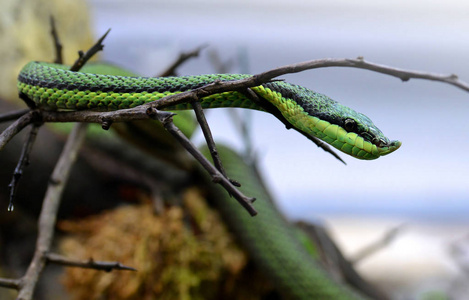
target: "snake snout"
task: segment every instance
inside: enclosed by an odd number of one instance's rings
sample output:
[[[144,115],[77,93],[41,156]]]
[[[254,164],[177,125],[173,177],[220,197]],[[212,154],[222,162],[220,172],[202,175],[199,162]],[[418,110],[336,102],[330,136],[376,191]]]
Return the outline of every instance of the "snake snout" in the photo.
[[[392,140],[394,141],[390,141],[388,145],[383,147],[379,147],[378,150],[379,151],[381,156],[389,154],[399,149],[402,144],[402,142],[397,140]]]

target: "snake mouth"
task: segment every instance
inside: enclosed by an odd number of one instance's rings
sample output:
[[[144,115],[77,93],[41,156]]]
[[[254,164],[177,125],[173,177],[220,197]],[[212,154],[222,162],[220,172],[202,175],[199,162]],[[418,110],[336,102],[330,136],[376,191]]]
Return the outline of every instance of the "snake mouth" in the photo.
[[[377,149],[380,154],[380,156],[383,156],[391,153],[399,149],[402,144],[402,142],[397,140],[394,140],[384,145],[377,145]]]

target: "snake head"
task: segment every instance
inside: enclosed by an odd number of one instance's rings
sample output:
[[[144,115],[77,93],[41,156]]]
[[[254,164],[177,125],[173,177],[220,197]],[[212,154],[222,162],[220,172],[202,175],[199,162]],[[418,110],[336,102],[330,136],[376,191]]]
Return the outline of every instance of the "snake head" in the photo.
[[[358,113],[350,109],[352,112],[345,117],[342,124],[340,124],[343,128],[347,132],[345,136],[349,137],[348,142],[352,147],[351,152],[345,152],[357,158],[364,159],[375,159],[393,152],[399,148],[402,143],[396,140],[390,140],[384,135],[380,129],[376,127],[368,117],[360,113]],[[359,148],[361,150],[353,149],[355,148]]]

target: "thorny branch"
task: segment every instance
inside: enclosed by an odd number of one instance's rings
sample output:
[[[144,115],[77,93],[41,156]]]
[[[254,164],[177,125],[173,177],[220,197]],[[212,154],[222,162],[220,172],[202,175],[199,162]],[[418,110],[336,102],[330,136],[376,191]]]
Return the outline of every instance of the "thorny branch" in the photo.
[[[0,135],[0,152],[10,140],[23,129],[30,124],[36,122],[38,122],[41,117],[40,115],[41,114],[36,111],[29,111],[28,113],[24,114],[20,117],[3,131]]]
[[[36,123],[32,125],[32,126],[26,142],[23,147],[19,161],[16,167],[10,184],[9,185],[10,194],[9,201],[8,211],[13,211],[14,206],[13,202],[16,195],[16,190],[18,186],[20,178],[23,174],[23,170],[25,166],[29,164],[29,155],[32,149],[38,131],[42,123]]]
[[[19,289],[21,285],[21,280],[19,279],[14,279],[0,278],[0,287],[8,288],[13,289]]]
[[[55,56],[54,63],[62,64],[63,62],[63,55],[62,51],[63,47],[60,41],[57,31],[55,23],[55,20],[53,16],[50,17],[51,34],[54,42]]]
[[[184,148],[202,165],[211,176],[213,182],[218,183],[245,208],[251,216],[255,216],[257,212],[252,205],[256,198],[250,198],[241,193],[235,186],[238,182],[232,182],[207,160],[205,157],[175,125],[172,120],[173,114],[166,112],[161,112],[149,107],[148,115],[160,121],[168,132],[173,135]]]
[[[405,227],[404,223],[392,228],[386,232],[377,240],[360,250],[350,259],[351,263],[355,265],[359,263],[365,259],[371,256],[382,249],[386,247],[393,242],[402,231]]]
[[[54,230],[61,196],[64,189],[71,169],[76,159],[80,147],[86,134],[87,125],[82,123],[76,125],[69,137],[63,151],[51,176],[50,182],[44,200],[38,223],[38,235],[35,252],[32,260],[25,274],[21,279],[21,283],[19,291],[18,298],[22,300],[31,299],[38,279],[44,268],[47,261],[46,254],[50,251],[54,234]]]
[[[30,111],[29,109],[23,109],[15,111],[0,114],[0,123],[9,121],[16,120]]]
[[[47,262],[70,267],[76,267],[85,268],[104,271],[109,272],[113,270],[120,270],[137,271],[137,269],[130,267],[124,265],[118,262],[96,261],[90,258],[86,261],[82,261],[74,260],[70,259],[58,254],[51,253],[46,254]]]
[[[18,280],[0,279],[0,285],[7,287],[18,289],[19,291],[17,299],[25,300],[32,299],[35,288],[39,278],[47,262],[54,259],[47,256],[51,248],[58,209],[62,193],[65,186],[71,169],[76,159],[78,151],[85,137],[87,125],[82,123],[75,126],[68,140],[50,179],[50,183],[44,199],[43,204],[38,223],[38,237],[36,241],[36,246],[33,258],[24,276]],[[34,110],[22,116],[5,131],[12,132],[6,136],[0,135],[0,141],[5,138],[5,142],[12,138],[14,132],[19,130],[28,124],[34,123],[34,127],[31,131],[30,137],[24,148],[20,161],[11,184],[12,188],[11,194],[14,195],[14,190],[17,184],[18,177],[17,174],[21,174],[23,165],[27,163],[30,149],[40,123],[38,110]],[[105,34],[91,49],[84,54],[80,51],[80,56],[72,68],[76,71],[80,69],[86,62],[90,58],[97,52],[103,48],[102,42],[105,36]],[[96,264],[89,261],[88,267],[94,266],[108,270],[115,268],[128,268],[119,264],[111,263],[106,266],[100,263]],[[57,48],[60,43],[54,25],[53,20],[51,18],[52,33]],[[56,60],[60,61],[59,58],[61,50],[56,48],[56,52],[57,56]],[[5,143],[0,145],[2,148]],[[10,202],[9,209],[12,205]]]
[[[212,134],[201,105],[199,101],[193,101],[191,104],[196,116],[198,122],[201,128],[206,142],[214,164],[217,170],[225,177],[227,177],[216,147]],[[240,187],[239,183],[233,180],[229,179],[232,184],[238,187]]]
[[[108,29],[104,35],[85,53],[82,51],[78,51],[79,57],[75,62],[70,68],[70,71],[79,71],[86,63],[86,62],[98,52],[103,50],[104,47],[103,42],[106,37],[109,33],[111,29]]]

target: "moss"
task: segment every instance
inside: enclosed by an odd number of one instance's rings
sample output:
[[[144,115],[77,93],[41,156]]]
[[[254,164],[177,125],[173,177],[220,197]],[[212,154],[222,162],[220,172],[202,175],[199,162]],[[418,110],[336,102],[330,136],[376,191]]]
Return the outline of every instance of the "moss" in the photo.
[[[126,206],[78,221],[63,221],[58,225],[69,235],[61,241],[60,247],[65,256],[85,259],[92,258],[96,260],[118,261],[128,266],[136,268],[138,272],[124,271],[114,271],[107,273],[99,271],[74,268],[68,268],[63,277],[63,282],[75,299],[215,299],[233,289],[233,284],[241,274],[247,262],[247,257],[238,247],[215,211],[209,208],[196,190],[189,190],[184,195],[185,209],[178,207],[170,207],[160,215],[155,215],[149,203],[136,206]]]

